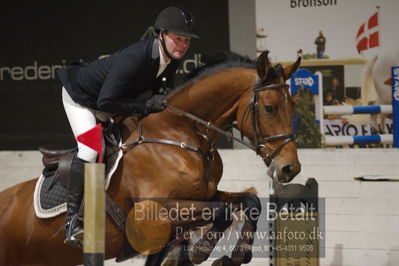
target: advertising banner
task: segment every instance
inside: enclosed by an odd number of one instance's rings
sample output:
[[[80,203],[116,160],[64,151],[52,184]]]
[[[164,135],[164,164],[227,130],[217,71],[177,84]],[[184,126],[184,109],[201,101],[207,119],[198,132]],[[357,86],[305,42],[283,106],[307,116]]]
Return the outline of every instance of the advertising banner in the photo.
[[[118,3],[106,1],[71,1],[60,3],[51,1],[29,2],[17,0],[0,4],[1,13],[0,20],[2,27],[2,48],[0,52],[0,112],[4,115],[0,122],[0,150],[23,150],[36,149],[42,145],[71,146],[74,142],[71,130],[64,111],[61,99],[61,85],[55,71],[73,62],[89,62],[101,56],[110,54],[141,39],[160,11],[168,6],[183,6],[182,1],[174,0],[163,1],[159,0],[149,2],[123,1]],[[198,22],[198,33],[201,38],[192,40],[191,46],[177,72],[176,85],[182,82],[185,76],[200,65],[202,54],[229,49],[228,13],[227,0],[215,1],[206,0],[204,1],[184,1],[184,6],[195,14]]]

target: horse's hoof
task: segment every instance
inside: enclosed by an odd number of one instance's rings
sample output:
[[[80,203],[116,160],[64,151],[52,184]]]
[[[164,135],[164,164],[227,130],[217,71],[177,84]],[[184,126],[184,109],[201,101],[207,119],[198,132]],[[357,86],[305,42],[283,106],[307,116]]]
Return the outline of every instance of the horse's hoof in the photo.
[[[212,263],[212,266],[233,266],[235,265],[228,256],[224,256],[216,260]]]
[[[200,241],[190,248],[189,253],[189,257],[192,263],[196,264],[200,264],[201,263],[207,259],[211,253],[214,247],[215,246],[208,241],[204,240],[200,240]]]
[[[176,246],[170,251],[164,259],[161,264],[163,266],[178,266],[182,265],[187,266],[195,266],[191,262],[187,254],[186,250],[186,246]]]
[[[251,246],[249,250],[246,251],[244,256],[243,263],[244,264],[248,264],[252,259],[253,255],[252,250],[252,246],[254,241],[253,237],[252,239],[250,239],[249,245]]]
[[[251,262],[253,254],[252,253],[252,249],[251,251],[247,251],[244,256],[243,263],[244,264],[249,264],[247,263]]]
[[[234,265],[240,265],[249,259],[249,262],[252,258],[252,245],[251,245],[248,243],[240,243],[238,244],[237,244],[234,251],[233,251],[231,260]]]

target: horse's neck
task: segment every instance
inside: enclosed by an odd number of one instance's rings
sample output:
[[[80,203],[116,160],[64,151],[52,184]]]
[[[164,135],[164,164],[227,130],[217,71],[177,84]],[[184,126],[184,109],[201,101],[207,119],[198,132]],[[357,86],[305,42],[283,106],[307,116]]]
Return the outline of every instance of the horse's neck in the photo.
[[[220,127],[224,127],[236,114],[240,100],[245,95],[249,92],[255,81],[256,74],[255,70],[238,68],[223,71],[209,76],[199,80],[192,84],[177,91],[168,98],[168,104],[193,114]],[[188,132],[182,123],[181,116],[175,115],[171,112],[164,111],[149,116],[143,119],[144,132],[148,133],[149,129],[162,130],[162,138],[171,139],[176,139],[176,132],[181,136],[177,138],[177,140],[183,139],[181,135],[192,136],[192,123],[187,124],[190,128]],[[124,142],[129,141],[134,141],[138,137],[137,123],[137,119],[132,116],[123,121],[124,128],[123,135]],[[129,184],[123,184],[119,181],[115,181],[112,187],[113,194],[120,199],[124,197],[132,197],[131,192],[124,188],[133,187]],[[216,133],[210,132],[209,138],[214,139]],[[126,177],[124,182],[129,182],[132,180]],[[127,172],[123,174],[128,176]],[[122,174],[118,176],[121,178]]]
[[[254,84],[256,76],[255,70],[251,69],[236,68],[222,71],[201,79],[180,89],[172,94],[168,99],[168,104],[195,115],[204,120],[208,121],[217,126],[223,128],[229,125],[236,114],[240,100],[245,93],[249,92]],[[138,136],[137,125],[137,118],[133,117],[129,117],[122,121],[125,129],[123,132],[123,141],[132,141]],[[173,125],[173,119],[178,119],[180,122],[181,116],[171,115],[171,112],[161,112],[144,119],[143,122],[148,121],[153,124],[158,124],[154,121],[166,122],[169,125]],[[215,137],[214,132],[211,132],[211,138]]]
[[[215,122],[222,126],[223,122],[229,120],[230,117],[235,115],[239,100],[245,92],[247,92],[254,84],[256,75],[255,70],[251,69],[236,68],[232,68],[206,77],[195,82],[182,89],[172,96],[169,102],[170,105],[175,106],[193,114],[207,121]]]

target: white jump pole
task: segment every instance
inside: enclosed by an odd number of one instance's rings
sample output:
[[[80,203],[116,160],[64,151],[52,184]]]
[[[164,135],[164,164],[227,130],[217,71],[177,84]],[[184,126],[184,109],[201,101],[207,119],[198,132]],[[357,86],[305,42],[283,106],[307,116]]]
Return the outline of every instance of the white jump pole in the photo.
[[[344,106],[324,106],[323,108],[324,114],[329,115],[339,115],[358,114],[392,114],[392,105],[382,105],[360,106],[353,106],[348,105]]]

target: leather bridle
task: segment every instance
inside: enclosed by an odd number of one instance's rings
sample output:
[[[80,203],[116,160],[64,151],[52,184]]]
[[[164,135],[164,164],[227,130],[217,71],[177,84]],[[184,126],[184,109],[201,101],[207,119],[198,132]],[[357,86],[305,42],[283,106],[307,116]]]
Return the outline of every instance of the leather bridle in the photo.
[[[259,112],[259,92],[267,90],[288,89],[290,85],[282,84],[272,84],[268,85],[255,87],[253,91],[253,95],[250,100],[247,107],[241,120],[242,127],[246,121],[250,112],[251,116],[251,125],[253,134],[253,140],[255,143],[253,144],[254,150],[265,162],[268,167],[274,158],[280,151],[282,148],[290,142],[296,140],[296,135],[291,133],[289,134],[281,134],[268,137],[260,137],[259,130],[260,117]],[[267,148],[266,144],[280,140],[284,140],[277,148],[272,151]],[[266,150],[266,156],[262,156],[262,149]],[[241,139],[243,139],[243,132],[241,129]]]

